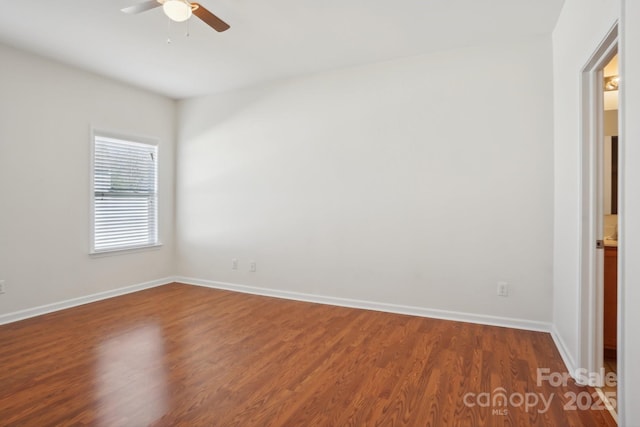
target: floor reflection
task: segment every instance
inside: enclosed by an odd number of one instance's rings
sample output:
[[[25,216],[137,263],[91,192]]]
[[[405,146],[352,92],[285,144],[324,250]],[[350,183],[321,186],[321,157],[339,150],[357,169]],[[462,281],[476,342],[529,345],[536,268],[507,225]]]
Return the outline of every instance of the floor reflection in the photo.
[[[167,371],[164,360],[165,351],[162,330],[157,324],[148,324],[112,337],[100,344],[98,350],[97,377],[97,396],[99,412],[98,417],[100,426],[129,425],[147,425],[157,420],[166,413],[169,402]]]

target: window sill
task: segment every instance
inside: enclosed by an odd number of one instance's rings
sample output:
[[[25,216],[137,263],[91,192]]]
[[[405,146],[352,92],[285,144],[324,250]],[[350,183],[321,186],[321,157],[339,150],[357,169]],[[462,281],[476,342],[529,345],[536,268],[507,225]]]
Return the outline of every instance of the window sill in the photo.
[[[108,249],[97,251],[90,251],[89,256],[93,258],[97,258],[109,256],[113,256],[122,255],[160,249],[164,245],[161,243],[157,243],[157,244],[141,246],[130,247],[124,248]]]

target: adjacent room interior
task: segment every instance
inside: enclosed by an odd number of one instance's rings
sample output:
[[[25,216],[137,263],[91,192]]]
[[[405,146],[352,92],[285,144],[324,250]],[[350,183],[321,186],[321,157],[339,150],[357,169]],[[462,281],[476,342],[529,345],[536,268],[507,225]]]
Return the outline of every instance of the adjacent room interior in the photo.
[[[394,3],[387,1],[324,2],[200,0],[61,0],[54,2],[12,2],[0,17],[0,416],[9,425],[141,426],[146,425],[336,426],[340,425],[591,426],[640,425],[640,411],[631,404],[640,391],[640,370],[634,365],[640,341],[633,331],[640,320],[632,308],[640,303],[634,257],[639,254],[640,202],[635,191],[637,153],[639,101],[640,33],[629,23],[640,16],[640,7],[625,0],[474,1]],[[601,298],[585,308],[583,158],[586,124],[599,120],[602,167],[601,235],[591,243],[602,246]],[[599,71],[603,109],[596,118],[581,115],[585,66],[614,28],[620,48],[614,61]],[[603,364],[595,371],[583,320],[601,302],[597,335]]]
[[[619,225],[618,220],[618,175],[619,151],[618,147],[619,129],[619,73],[618,56],[616,55],[605,67],[603,71],[604,79],[604,117],[603,188],[604,234],[603,287],[603,363],[606,373],[612,372],[617,375],[618,301],[617,294]],[[603,384],[603,391],[616,394],[617,384]]]

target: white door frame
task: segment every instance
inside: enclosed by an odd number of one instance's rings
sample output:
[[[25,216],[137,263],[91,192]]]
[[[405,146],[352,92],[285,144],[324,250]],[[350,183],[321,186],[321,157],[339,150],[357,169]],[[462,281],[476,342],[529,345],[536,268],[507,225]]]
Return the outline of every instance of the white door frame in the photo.
[[[596,241],[603,239],[604,208],[603,203],[603,155],[604,139],[603,70],[605,66],[619,50],[619,24],[616,22],[582,70],[581,83],[582,88],[581,171],[581,206],[580,259],[579,344],[578,367],[585,369],[590,373],[600,373],[603,366],[603,309],[604,287],[603,278],[604,250],[596,248]],[[592,386],[602,386],[600,375],[589,375]],[[620,310],[617,321],[620,322]],[[619,214],[623,214],[621,210],[619,205]]]

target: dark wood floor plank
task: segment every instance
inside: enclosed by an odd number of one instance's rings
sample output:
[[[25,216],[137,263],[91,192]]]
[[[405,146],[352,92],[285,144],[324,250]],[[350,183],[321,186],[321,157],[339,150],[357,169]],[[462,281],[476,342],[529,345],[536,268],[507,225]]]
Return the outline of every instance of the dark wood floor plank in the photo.
[[[259,426],[559,426],[616,426],[607,411],[588,410],[566,411],[567,393],[594,392],[571,381],[565,386],[537,385],[536,367],[544,367],[559,373],[565,369],[549,334],[269,298],[178,284],[172,284],[0,326],[0,424],[22,426]],[[500,386],[508,393],[538,393],[554,397],[547,413],[508,405],[504,413],[495,413],[496,407],[466,404],[482,393],[494,393]]]

